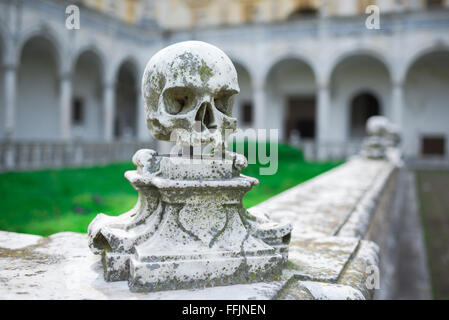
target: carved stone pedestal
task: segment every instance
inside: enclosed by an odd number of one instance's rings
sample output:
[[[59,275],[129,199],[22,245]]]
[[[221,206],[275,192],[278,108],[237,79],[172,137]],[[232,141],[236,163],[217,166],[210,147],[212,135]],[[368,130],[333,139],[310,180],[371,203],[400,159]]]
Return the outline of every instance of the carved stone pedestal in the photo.
[[[385,159],[386,155],[386,139],[382,137],[376,136],[370,136],[363,141],[362,150],[362,156],[364,156],[369,159]]]
[[[287,252],[290,239],[291,226],[272,223],[261,215],[251,215],[242,207],[242,198],[253,186],[259,184],[257,179],[241,175],[236,163],[245,163],[247,159],[235,154],[233,159],[196,159],[177,157],[158,156],[153,150],[139,150],[132,159],[138,170],[126,172],[125,176],[139,193],[138,203],[132,210],[118,217],[110,217],[100,213],[89,226],[89,246],[96,253],[101,253],[103,257],[104,275],[107,281],[128,280],[130,289],[134,291],[150,291],[255,282],[277,279],[287,260]]]
[[[398,147],[400,140],[399,130],[397,126],[389,121],[386,117],[380,116],[374,116],[369,118],[366,125],[366,130],[368,134],[368,137],[364,139],[361,152],[361,155],[369,159],[384,159],[389,158],[396,163],[401,163],[400,158]]]

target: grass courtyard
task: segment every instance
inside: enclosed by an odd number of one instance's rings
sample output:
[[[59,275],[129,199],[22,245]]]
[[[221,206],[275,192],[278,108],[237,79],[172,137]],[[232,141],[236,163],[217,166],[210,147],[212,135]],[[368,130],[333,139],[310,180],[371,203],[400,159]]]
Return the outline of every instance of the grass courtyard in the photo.
[[[441,171],[419,170],[417,173],[417,180],[420,205],[420,210],[426,245],[433,295],[434,299],[449,299],[449,278],[447,275],[449,268],[449,199],[448,195],[449,185],[449,171]]]
[[[1,197],[0,230],[37,234],[46,236],[54,233],[63,231],[86,232],[89,222],[100,212],[110,215],[118,215],[130,209],[135,205],[137,198],[137,193],[124,177],[124,171],[135,169],[131,162],[86,168],[35,171],[31,172],[0,173],[0,193]],[[269,176],[260,176],[259,171],[260,164],[250,165],[243,173],[260,179],[260,185],[251,190],[244,198],[244,207],[249,208],[285,190],[312,178],[341,164],[341,162],[332,162],[312,163],[304,161],[302,154],[298,149],[284,145],[279,145],[279,160],[277,174]]]

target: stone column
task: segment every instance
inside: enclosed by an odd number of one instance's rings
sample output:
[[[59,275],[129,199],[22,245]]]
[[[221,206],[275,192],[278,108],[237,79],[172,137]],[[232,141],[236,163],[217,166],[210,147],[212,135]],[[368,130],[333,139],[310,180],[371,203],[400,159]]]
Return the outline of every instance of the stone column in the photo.
[[[71,116],[72,92],[72,88],[71,73],[64,73],[60,78],[60,126],[61,138],[64,140],[69,140],[71,137]]]
[[[401,130],[403,126],[402,120],[403,122],[403,107],[404,101],[403,82],[401,81],[395,81],[393,84],[392,94],[393,112],[392,118],[394,123],[399,126]]]
[[[328,84],[323,84],[318,87],[317,112],[317,126],[318,124],[317,133],[317,140],[319,143],[328,142],[329,138],[329,128],[330,106],[330,96]]]
[[[109,82],[104,84],[103,89],[103,104],[104,126],[104,139],[109,142],[113,140],[113,135],[115,112],[115,82]]]
[[[319,15],[322,19],[323,18],[328,16],[327,8],[328,4],[328,0],[320,0],[319,3]]]
[[[265,123],[265,119],[268,115],[266,113],[265,108],[266,94],[264,89],[264,85],[263,81],[256,81],[254,86],[253,93],[253,101],[254,105],[253,112],[253,127],[259,129],[265,129],[266,127]]]
[[[316,149],[316,155],[319,160],[326,160],[328,156],[328,146],[330,138],[329,125],[330,127],[330,95],[328,85],[327,83],[319,85],[318,91],[317,104],[317,122]]]
[[[5,113],[4,126],[5,134],[5,138],[12,138],[15,133],[15,126],[16,104],[16,97],[17,75],[17,67],[14,65],[6,65],[4,68],[3,82],[4,86],[4,97]]]

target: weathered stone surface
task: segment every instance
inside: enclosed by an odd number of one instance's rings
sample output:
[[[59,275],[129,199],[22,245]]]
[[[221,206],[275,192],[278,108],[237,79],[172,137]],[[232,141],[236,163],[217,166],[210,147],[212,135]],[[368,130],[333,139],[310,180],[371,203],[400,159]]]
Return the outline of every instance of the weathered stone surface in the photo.
[[[277,222],[291,223],[293,225],[292,242],[306,238],[315,238],[332,236],[336,235],[355,236],[361,232],[355,230],[365,230],[370,220],[369,207],[375,205],[375,199],[379,191],[378,186],[382,186],[393,169],[392,165],[385,161],[377,161],[354,157],[353,159],[331,171],[323,174],[294,188],[288,190],[250,209],[250,213],[261,211],[269,213],[270,218]],[[341,230],[354,230],[344,235]],[[347,221],[351,221],[351,227],[346,227]]]
[[[336,235],[344,237],[355,237],[364,238],[365,235],[368,229],[383,192],[387,185],[395,170],[395,167],[390,164],[384,166],[382,171],[380,171],[368,190],[364,194],[354,208],[351,214],[336,234]]]
[[[43,238],[37,235],[21,234],[11,232],[0,231],[0,248],[18,249],[21,248],[36,244]]]
[[[373,242],[362,240],[352,258],[339,276],[338,283],[351,287],[360,291],[366,299],[372,299],[375,291],[375,286],[368,287],[368,283],[374,285],[368,281],[368,276],[372,276],[374,271],[378,271],[379,261],[379,247]],[[382,275],[378,274],[379,278]]]
[[[141,150],[134,160],[138,167],[142,157],[152,163],[145,172],[142,167],[125,175],[139,193],[139,202],[130,212],[118,217],[98,216],[89,227],[89,244],[94,253],[102,253],[106,281],[129,280],[130,288],[135,291],[152,291],[196,287],[206,285],[224,285],[271,280],[275,280],[281,274],[281,270],[287,260],[287,247],[292,226],[284,224],[273,223],[256,215],[251,215],[242,207],[241,200],[245,193],[259,182],[255,179],[241,175],[229,161],[201,159],[200,168],[185,171],[178,169],[196,166],[190,158],[171,158],[160,156],[149,149],[146,153]]]
[[[275,299],[284,300],[363,300],[365,299],[361,292],[349,286],[324,283],[320,282],[306,281],[297,281],[295,280],[288,284],[279,294]]]
[[[225,130],[230,134],[236,129],[236,119],[232,117],[232,96],[240,91],[235,68],[228,56],[222,51],[216,47],[207,43],[198,41],[186,41],[169,46],[156,53],[150,60],[145,69],[142,84],[142,89],[146,111],[147,124],[153,136],[157,139],[175,141],[181,146],[188,146],[208,144],[215,148],[220,147],[225,143]]]
[[[105,282],[103,275],[103,268],[99,256],[95,255],[87,248],[87,235],[67,232],[53,235],[48,238],[44,238],[36,245],[29,246],[23,249],[16,249],[13,243],[11,247],[4,246],[0,248],[0,299],[7,299],[271,299],[283,285],[286,281],[268,282],[261,282],[254,284],[184,290],[169,291],[146,293],[134,293],[130,291],[126,281],[112,282]],[[20,241],[28,239],[30,235],[2,232],[2,236],[6,236]]]
[[[239,92],[236,71],[231,61],[220,49],[204,42],[190,41],[174,44],[160,51],[149,62],[143,75],[142,86],[148,126],[153,135],[158,139],[176,141],[181,152],[172,152],[168,155],[158,155],[154,150],[139,150],[132,159],[138,170],[126,172],[125,176],[139,193],[139,201],[132,210],[118,217],[109,217],[100,213],[88,227],[89,245],[93,252],[102,255],[105,280],[110,281],[127,280],[132,291],[155,291],[279,280],[283,268],[286,264],[291,228],[289,224],[274,223],[259,214],[250,214],[242,205],[242,198],[259,180],[239,174],[247,165],[246,157],[226,151],[226,137],[234,131],[236,121],[232,116],[232,96]],[[193,149],[199,147],[199,154],[192,154]]]
[[[341,273],[346,266],[351,260],[361,241],[356,238],[326,237],[328,238],[308,239],[292,242],[289,252],[289,269],[283,272],[289,277],[293,275],[298,279],[318,281],[332,283],[337,283]]]
[[[53,235],[48,238],[43,238],[36,244],[20,249],[14,249],[6,247],[0,248],[0,299],[191,299],[195,300],[216,299],[226,299],[239,300],[256,299],[260,300],[273,299],[363,299],[358,280],[334,283],[326,283],[322,281],[306,281],[284,275],[287,280],[202,288],[139,293],[131,292],[126,281],[106,282],[103,276],[103,269],[100,257],[92,253],[87,246],[87,235],[75,233],[66,232]],[[322,263],[316,266],[311,262],[301,268],[303,273],[313,273],[315,268],[324,268]],[[9,233],[4,232],[5,237],[9,235],[17,239],[27,239],[29,235]],[[363,278],[363,272],[354,267],[352,272],[355,277],[359,274]],[[338,251],[338,243],[334,242],[334,251]],[[344,252],[347,248],[343,246],[342,257],[347,256]],[[358,252],[352,261],[358,261]],[[309,245],[309,250],[314,246]],[[321,254],[325,251],[322,247]]]
[[[328,237],[329,238],[309,239],[292,243],[289,252],[289,267],[284,272],[284,278],[289,280],[287,284],[280,292],[276,298],[283,299],[334,299],[338,300],[355,299],[371,299],[374,293],[374,288],[367,288],[367,278],[371,267],[377,267],[379,263],[379,254],[377,245],[369,241],[360,240],[356,238]]]
[[[388,158],[398,164],[401,162],[400,156],[400,152],[397,152],[397,146],[399,145],[400,139],[399,129],[397,125],[390,122],[385,116],[374,116],[369,118],[366,125],[366,129],[369,136],[365,138],[362,146],[361,155],[370,159],[384,159]]]

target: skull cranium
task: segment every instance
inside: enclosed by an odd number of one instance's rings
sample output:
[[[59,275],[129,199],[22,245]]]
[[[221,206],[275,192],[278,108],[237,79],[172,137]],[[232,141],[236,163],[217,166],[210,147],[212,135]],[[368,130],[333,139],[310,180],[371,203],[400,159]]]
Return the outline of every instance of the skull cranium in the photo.
[[[181,146],[190,146],[208,144],[214,147],[220,146],[224,143],[225,137],[236,129],[236,119],[232,117],[233,100],[232,96],[238,93],[239,89],[235,67],[225,53],[216,47],[204,42],[196,41],[186,41],[169,46],[161,50],[152,57],[145,68],[142,83],[142,91],[145,105],[147,125],[153,135],[157,139],[169,141],[176,141]]]

